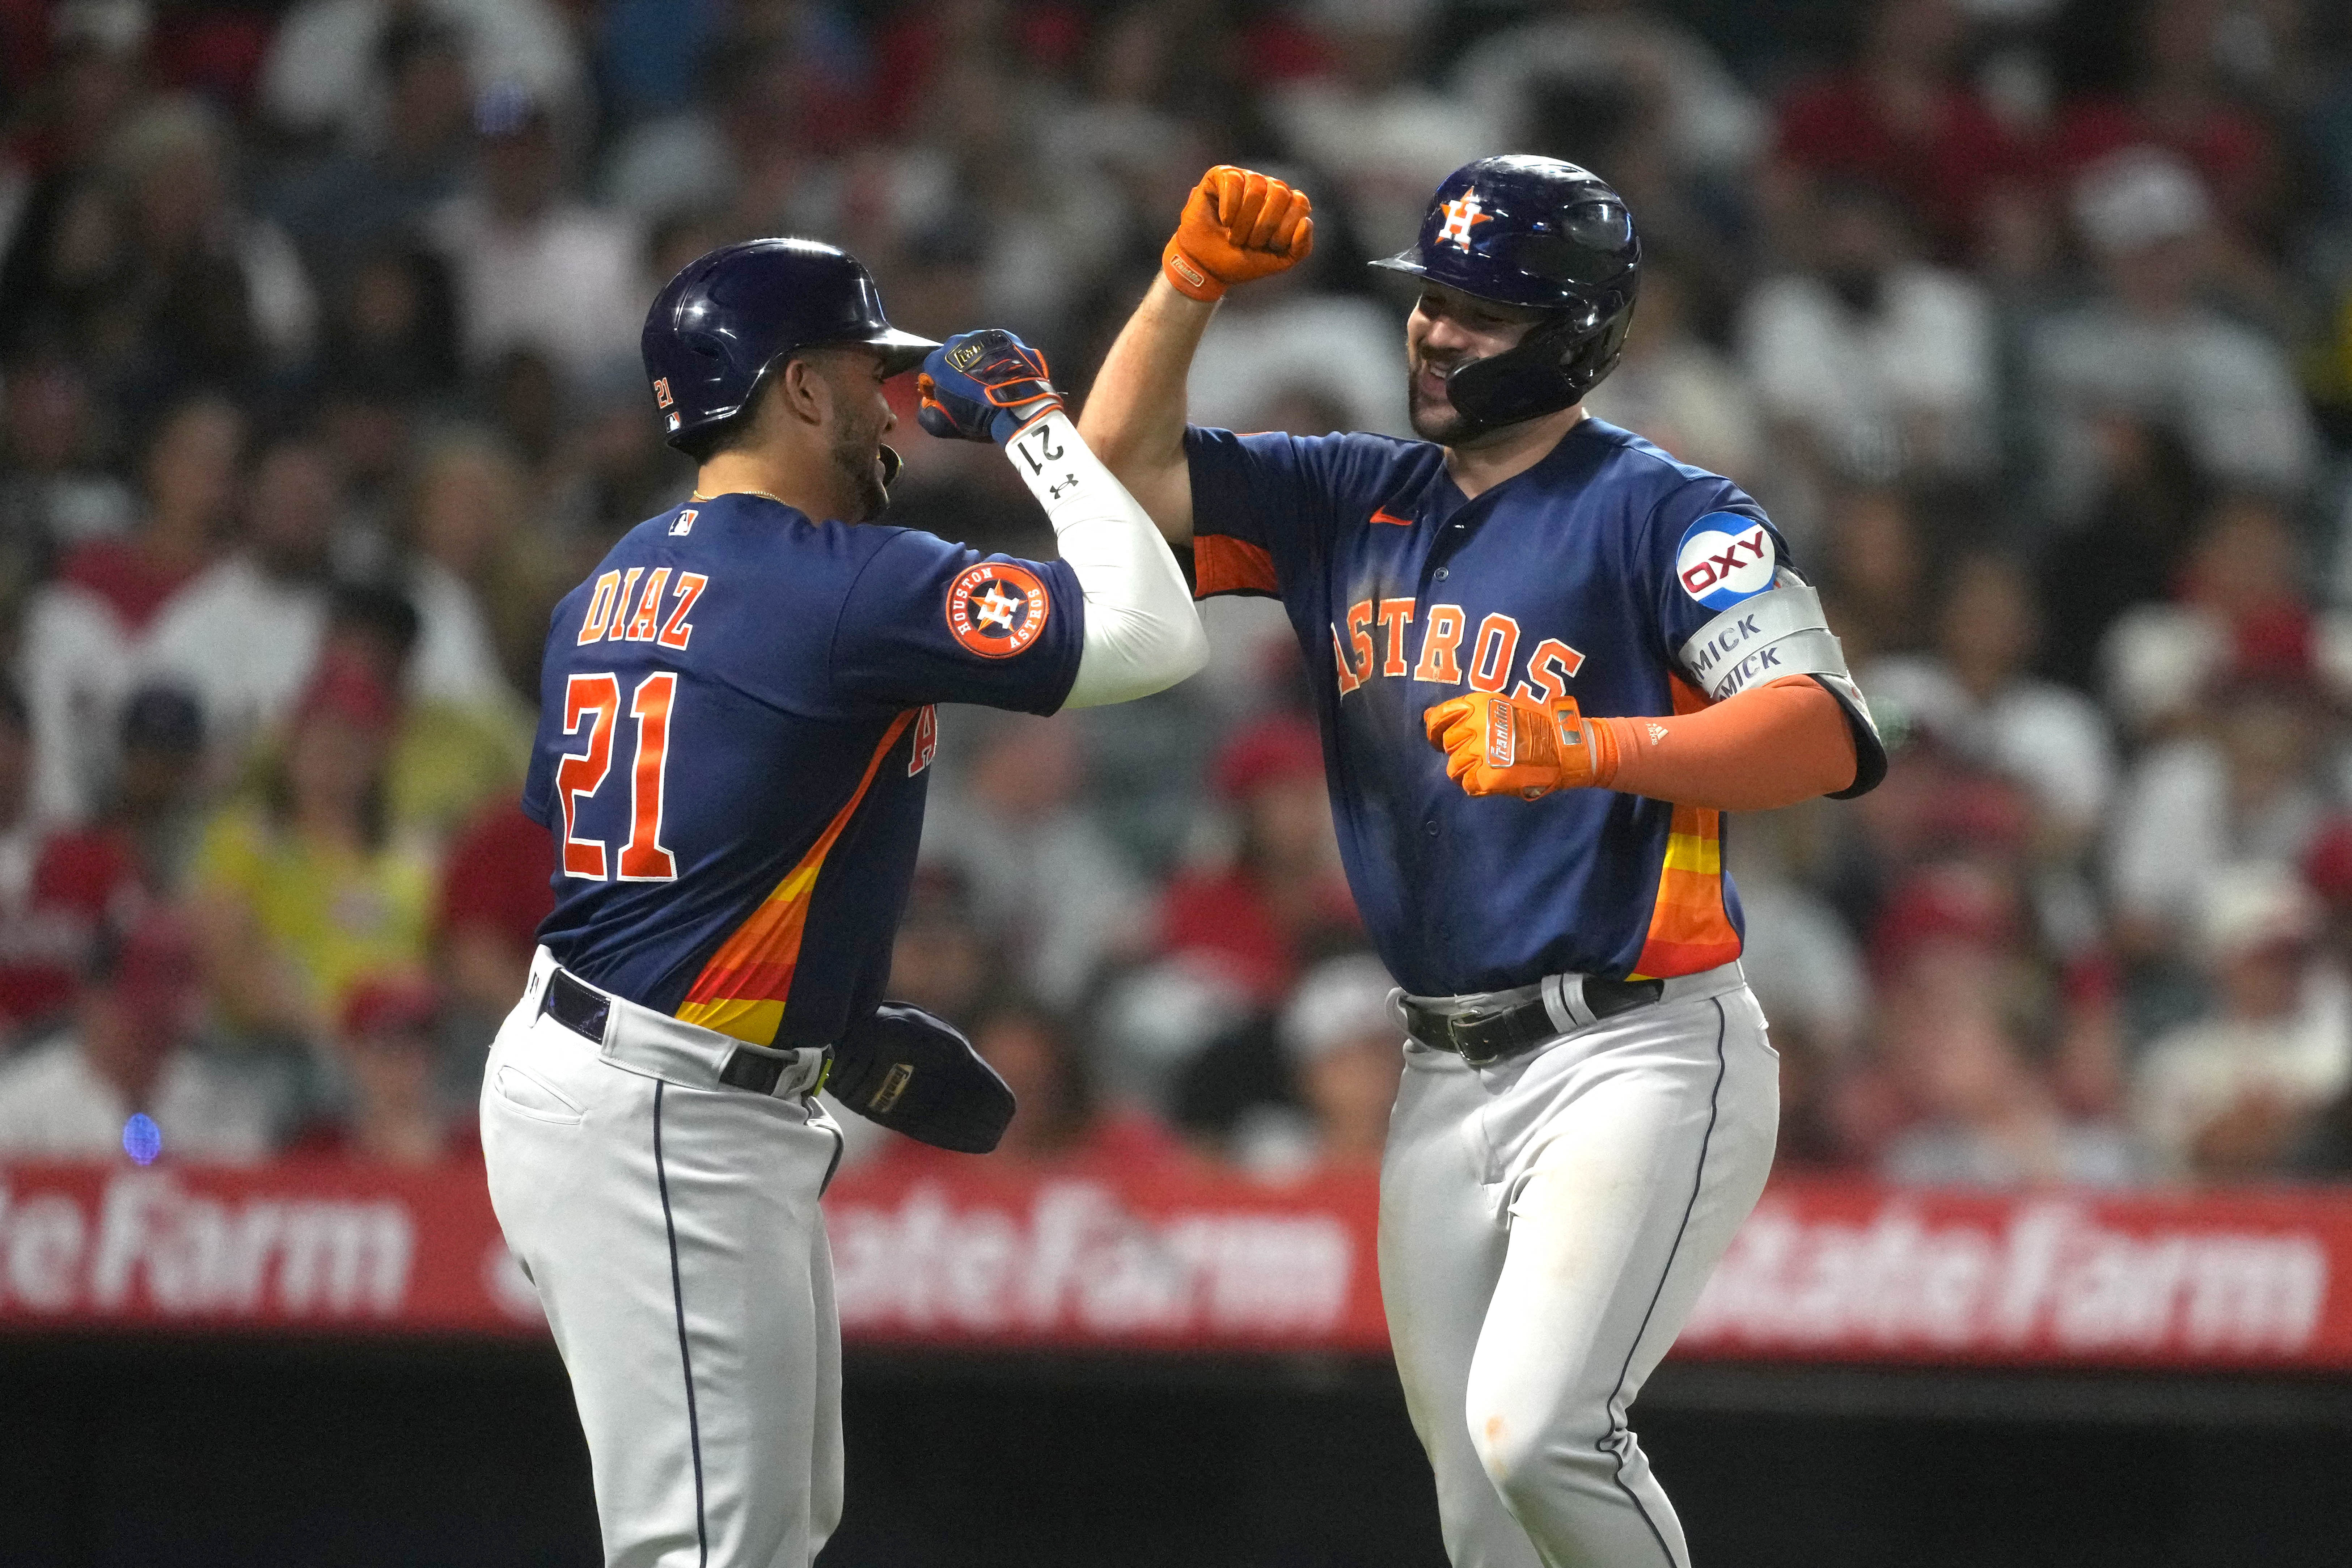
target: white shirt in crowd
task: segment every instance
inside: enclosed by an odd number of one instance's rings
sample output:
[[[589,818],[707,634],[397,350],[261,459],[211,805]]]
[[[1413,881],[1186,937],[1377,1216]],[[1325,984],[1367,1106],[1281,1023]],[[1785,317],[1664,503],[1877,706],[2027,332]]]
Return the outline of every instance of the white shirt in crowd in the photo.
[[[2352,1082],[2352,993],[2336,973],[2315,965],[2305,983],[2302,1006],[2294,1017],[2273,1021],[2215,1018],[2187,1025],[2156,1040],[2133,1076],[2132,1111],[2142,1139],[2170,1168],[2186,1169],[2198,1133],[2250,1093],[2268,1093],[2292,1110],[2312,1111],[2332,1100]]]
[[[42,819],[67,824],[87,819],[96,809],[115,750],[120,712],[136,675],[149,637],[127,627],[106,599],[72,582],[54,581],[35,591],[26,609],[17,670],[30,718],[33,749],[32,810]]]
[[[1680,169],[1695,174],[1739,175],[1764,147],[1769,127],[1766,112],[1704,40],[1678,21],[1627,8],[1582,15],[1557,14],[1491,35],[1465,52],[1451,79],[1459,100],[1490,106],[1507,142],[1517,142],[1538,129],[1530,123],[1533,94],[1543,84],[1560,83],[1601,95],[1617,95],[1630,82],[1657,89],[1664,143]]]
[[[1763,281],[1749,296],[1742,311],[1739,334],[1742,363],[1767,415],[1802,426],[1832,455],[1851,461],[1907,452],[1908,423],[1917,416],[1932,416],[1941,424],[1940,449],[1916,455],[1930,461],[1965,467],[1983,453],[1995,377],[1990,313],[1981,289],[1961,275],[1921,265],[1892,268],[1884,280],[1878,309],[1867,317],[1849,308],[1818,278],[1794,273]]]
[[[278,24],[263,63],[258,90],[264,110],[278,127],[299,133],[338,132],[367,143],[380,134],[386,106],[378,73],[383,35],[400,12],[417,11],[453,29],[463,41],[470,77],[477,89],[505,81],[521,86],[535,102],[565,106],[581,100],[585,72],[562,7],[538,0],[302,0]]]
[[[116,1086],[92,1070],[74,1036],[67,1035],[27,1048],[0,1066],[0,1155],[23,1158],[94,1158],[121,1154],[125,1123],[134,1110]],[[162,1069],[148,1112],[158,1124],[165,1154],[236,1163],[258,1162],[270,1152],[272,1108],[267,1095],[194,1051],[184,1049],[173,1052]]]
[[[1347,428],[1398,437],[1410,435],[1402,325],[1395,314],[1362,297],[1308,294],[1285,297],[1269,305],[1253,309],[1238,297],[1212,320],[1194,357],[1187,383],[1188,417],[1196,426],[1246,431],[1262,428],[1272,403],[1286,390],[1304,388],[1346,412]]]
[[[404,589],[418,614],[419,636],[406,671],[406,688],[412,695],[471,707],[512,705],[513,698],[502,676],[495,642],[477,595],[465,582],[437,562],[424,557],[412,567]]]
[[[2196,605],[2149,603],[2132,606],[2118,616],[2104,636],[2099,651],[2104,692],[2108,706],[2128,731],[2146,731],[2169,718],[2193,711],[2235,657],[2229,628],[2220,617]],[[2315,672],[2336,697],[2352,694],[2352,612],[2317,611],[2312,618],[2312,655]]]
[[[1433,191],[1456,167],[1494,152],[1496,138],[1479,99],[1467,99],[1406,83],[1368,93],[1330,79],[1309,79],[1278,90],[1268,107],[1299,157],[1334,181],[1344,193],[1363,244],[1376,255],[1391,254],[1412,245]]]
[[[2029,677],[2012,680],[1987,700],[1976,700],[1941,661],[1930,656],[1904,656],[1875,661],[1861,674],[1873,702],[1896,704],[1920,728],[1964,757],[2014,781],[2030,792],[2046,817],[2071,833],[2088,833],[2095,829],[2116,787],[2116,763],[2105,718],[2088,698],[2052,682]]]
[[[2096,420],[2116,413],[2157,422],[2182,439],[2198,468],[2226,485],[2288,492],[2300,490],[2315,464],[2316,440],[2290,365],[2277,345],[2261,334],[2210,310],[2195,310],[2171,320],[2154,320],[2099,302],[2055,318],[2038,330],[2031,345],[2031,368],[2042,426],[2047,434],[2051,498],[2062,513],[2076,513],[2092,500],[2104,471]]]
[[[921,843],[923,863],[952,867],[967,878],[980,924],[1003,937],[1023,982],[1044,1002],[1055,1007],[1073,1007],[1110,954],[1137,940],[1148,915],[1144,894],[1114,845],[1085,809],[1070,805],[1036,819],[1013,822],[980,808],[959,791],[935,789],[926,813]]]
[[[463,312],[466,356],[478,368],[518,347],[536,351],[572,381],[593,384],[600,374],[636,363],[645,303],[638,265],[641,238],[626,218],[575,203],[558,203],[534,222],[518,225],[499,222],[480,199],[470,195],[455,198],[435,214],[431,236],[451,264]]]
[[[268,576],[248,556],[238,554],[210,567],[181,590],[158,617],[146,641],[142,673],[173,679],[196,696],[204,714],[208,745],[216,755],[237,755],[246,741],[286,715],[311,676],[325,626],[326,590],[315,582],[289,583]]]
[[[2328,804],[2309,783],[2295,783],[2242,817],[2230,798],[2229,767],[2221,747],[2203,738],[2185,738],[2152,747],[2131,768],[2117,795],[2107,847],[2107,880],[2113,904],[2119,914],[2169,922],[2185,931],[2194,928],[2215,878],[2227,867],[2244,859],[2296,864],[2326,815]]]

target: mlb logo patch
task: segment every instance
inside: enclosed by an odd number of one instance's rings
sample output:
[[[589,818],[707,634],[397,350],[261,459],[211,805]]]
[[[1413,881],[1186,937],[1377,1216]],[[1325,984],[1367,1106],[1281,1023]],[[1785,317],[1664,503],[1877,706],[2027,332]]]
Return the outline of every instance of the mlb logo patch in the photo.
[[[684,536],[689,534],[698,514],[696,509],[686,509],[681,511],[671,526],[668,531],[671,536]]]
[[[656,400],[657,408],[669,408],[673,404],[673,398],[667,377],[654,379],[652,385]]]

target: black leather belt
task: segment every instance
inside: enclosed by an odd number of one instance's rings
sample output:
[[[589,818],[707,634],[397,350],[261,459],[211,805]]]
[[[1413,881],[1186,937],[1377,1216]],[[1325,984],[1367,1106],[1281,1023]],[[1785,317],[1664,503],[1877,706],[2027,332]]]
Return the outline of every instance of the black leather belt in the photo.
[[[611,997],[558,967],[550,972],[541,1011],[600,1047],[604,1047],[611,1009]],[[729,1056],[718,1074],[720,1084],[764,1095],[772,1095],[785,1070],[794,1063],[793,1054],[739,1046]]]
[[[1494,1009],[1443,1010],[1405,996],[1402,1004],[1409,1033],[1423,1045],[1455,1052],[1472,1066],[1484,1066],[1524,1053],[1561,1035],[1538,987],[1537,994]],[[1596,1022],[1658,1001],[1664,994],[1664,981],[1656,979],[1636,981],[1588,976],[1580,980],[1582,1002]]]

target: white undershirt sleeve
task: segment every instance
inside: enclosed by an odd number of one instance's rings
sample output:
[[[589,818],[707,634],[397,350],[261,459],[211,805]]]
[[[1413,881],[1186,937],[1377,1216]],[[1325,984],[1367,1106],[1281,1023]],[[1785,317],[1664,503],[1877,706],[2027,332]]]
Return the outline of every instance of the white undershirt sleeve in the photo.
[[[1003,450],[1043,508],[1057,534],[1061,557],[1077,576],[1087,602],[1080,666],[1064,707],[1083,708],[1132,700],[1173,685],[1199,670],[1209,657],[1207,641],[1181,569],[1148,514],[1081,439],[1070,416],[1057,410],[1026,426]]]

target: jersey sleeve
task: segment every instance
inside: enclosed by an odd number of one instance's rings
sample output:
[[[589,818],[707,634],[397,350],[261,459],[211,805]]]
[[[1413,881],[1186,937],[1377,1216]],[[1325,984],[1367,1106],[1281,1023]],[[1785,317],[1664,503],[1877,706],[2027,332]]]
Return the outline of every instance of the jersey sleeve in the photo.
[[[896,534],[871,555],[844,597],[827,658],[835,689],[851,699],[900,706],[965,702],[1045,715],[1060,708],[1076,679],[1084,642],[1085,604],[1076,576],[1066,564],[985,555],[917,531]]]
[[[1856,745],[1856,779],[1837,799],[1864,794],[1884,777],[1887,759],[1874,721],[1819,611],[1819,602],[1783,540],[1758,503],[1727,480],[1708,477],[1688,481],[1661,500],[1650,518],[1643,542],[1659,632],[1658,652],[1679,679],[1712,700],[1790,674],[1810,674],[1841,704]]]
[[[1388,471],[1388,438],[1345,435],[1303,438],[1278,432],[1239,435],[1220,428],[1189,427],[1185,438],[1192,500],[1195,597],[1234,594],[1281,597],[1285,584],[1306,572],[1327,545],[1338,517],[1352,494]]]

